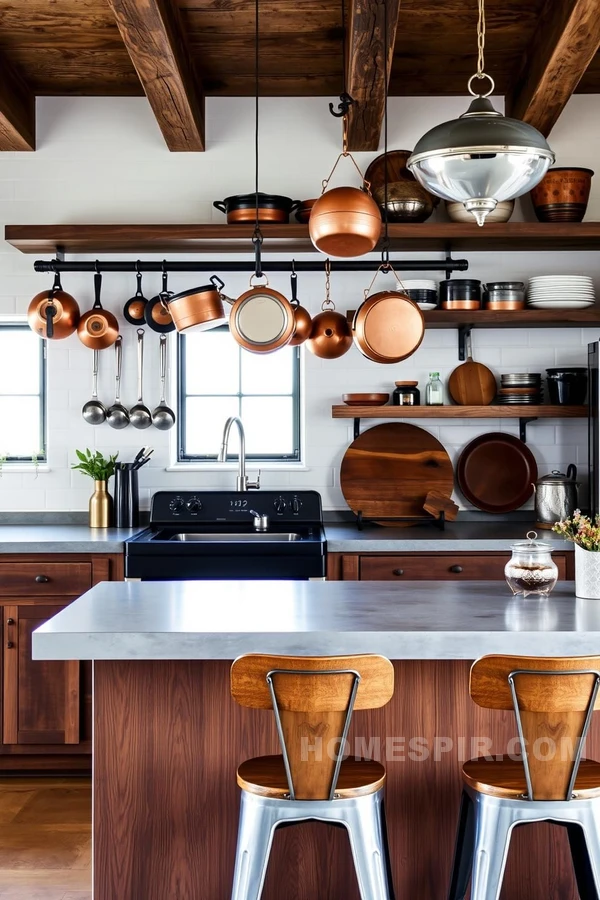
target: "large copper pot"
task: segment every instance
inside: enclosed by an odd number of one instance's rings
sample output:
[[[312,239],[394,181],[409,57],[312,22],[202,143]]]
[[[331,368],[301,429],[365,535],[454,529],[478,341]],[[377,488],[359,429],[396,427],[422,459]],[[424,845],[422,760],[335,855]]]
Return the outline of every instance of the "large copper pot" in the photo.
[[[29,326],[34,332],[43,338],[54,339],[63,339],[74,333],[77,328],[80,316],[80,311],[76,300],[69,294],[62,290],[59,273],[56,273],[52,289],[38,293],[29,304],[27,317]]]
[[[353,330],[354,341],[364,356],[377,363],[386,364],[398,363],[412,355],[418,348],[423,340],[425,329],[423,314],[417,305],[405,294],[394,291],[381,291],[367,297],[354,315]]]
[[[212,276],[209,284],[175,294],[168,299],[168,309],[178,332],[203,331],[225,324],[226,320],[221,293],[225,283],[217,276]]]
[[[345,186],[326,191],[316,202],[312,208],[309,223],[309,233],[314,246],[323,253],[338,257],[356,257],[371,252],[375,247],[381,234],[381,216],[378,206],[366,190]]]
[[[85,346],[97,350],[105,349],[113,345],[119,335],[119,327],[116,317],[110,312],[103,309],[100,300],[102,277],[97,271],[94,277],[95,293],[95,301],[92,309],[81,316],[77,329],[78,337]]]
[[[325,359],[335,359],[340,357],[350,350],[352,343],[352,333],[346,317],[332,309],[325,309],[312,319],[312,326],[310,336],[306,343],[307,348],[317,357]]]

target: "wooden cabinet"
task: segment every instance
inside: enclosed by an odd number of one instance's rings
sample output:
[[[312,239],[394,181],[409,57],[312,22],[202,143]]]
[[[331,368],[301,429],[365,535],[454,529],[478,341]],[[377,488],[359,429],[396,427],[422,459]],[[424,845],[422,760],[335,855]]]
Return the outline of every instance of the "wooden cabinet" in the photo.
[[[123,559],[120,555],[66,555],[47,557],[42,555],[0,556],[0,604],[2,631],[2,648],[0,659],[2,678],[0,694],[1,702],[0,771],[36,769],[50,770],[85,769],[90,767],[92,716],[91,664],[77,661],[48,661],[32,659],[32,632],[96,583],[108,580],[123,580]]]
[[[462,553],[419,553],[400,554],[365,553],[361,554],[328,554],[328,576],[330,580],[402,581],[421,580],[446,580],[450,581],[487,580],[495,581],[504,579],[504,568],[510,557],[510,552]],[[558,568],[560,579],[573,579],[573,554],[567,551],[552,554]]]

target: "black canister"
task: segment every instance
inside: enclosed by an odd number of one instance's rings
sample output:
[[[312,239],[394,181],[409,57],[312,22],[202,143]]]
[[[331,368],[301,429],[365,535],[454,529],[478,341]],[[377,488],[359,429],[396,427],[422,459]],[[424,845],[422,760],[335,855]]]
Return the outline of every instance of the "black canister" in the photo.
[[[139,526],[139,500],[138,471],[125,464],[116,463],[115,468],[114,515],[116,527],[122,528],[135,527]]]
[[[549,400],[550,404],[557,405],[581,405],[585,403],[587,392],[588,372],[586,367],[554,367],[546,370]]]
[[[392,405],[401,406],[420,406],[420,392],[417,386],[419,382],[410,381],[402,382],[395,382],[396,387],[392,396]]]

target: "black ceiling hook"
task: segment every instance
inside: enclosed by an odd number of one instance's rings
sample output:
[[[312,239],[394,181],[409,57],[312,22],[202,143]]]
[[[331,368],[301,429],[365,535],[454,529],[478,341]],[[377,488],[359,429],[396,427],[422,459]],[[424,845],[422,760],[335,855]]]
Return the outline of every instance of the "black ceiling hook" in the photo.
[[[338,112],[335,111],[333,102],[329,102],[329,110],[332,116],[337,118],[341,118],[347,115],[350,107],[356,101],[345,91],[340,94],[340,102],[338,105]]]

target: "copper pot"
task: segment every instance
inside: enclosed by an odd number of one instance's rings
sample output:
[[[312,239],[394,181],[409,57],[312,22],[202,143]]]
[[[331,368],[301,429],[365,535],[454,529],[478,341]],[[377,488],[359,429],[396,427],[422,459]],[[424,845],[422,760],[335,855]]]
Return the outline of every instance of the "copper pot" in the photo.
[[[257,353],[270,353],[290,343],[295,329],[294,308],[283,294],[268,287],[268,280],[262,285],[252,286],[252,276],[249,290],[242,294],[233,304],[229,319],[229,328],[234,339],[246,350]]]
[[[332,309],[326,309],[312,319],[312,326],[310,336],[306,343],[307,348],[317,357],[325,359],[335,359],[340,357],[350,350],[352,343],[352,333],[346,317]]]
[[[294,310],[295,329],[290,343],[291,347],[300,345],[306,341],[310,335],[312,324],[312,318],[306,309],[300,305],[297,296],[297,275],[295,271],[292,271],[291,278],[291,304]]]
[[[145,321],[149,328],[157,333],[164,334],[174,331],[176,327],[172,317],[169,305],[169,301],[174,295],[168,289],[168,274],[165,263],[163,263],[162,282],[161,292],[148,301],[145,308]]]
[[[344,186],[327,191],[314,203],[309,220],[309,233],[314,246],[323,253],[338,257],[356,257],[371,252],[375,247],[381,234],[381,216],[379,208],[367,190]]]
[[[481,309],[481,300],[444,300],[442,303],[442,309],[447,310],[476,310]]]
[[[272,195],[259,192],[228,197],[221,201],[212,202],[214,207],[227,215],[227,224],[252,224],[256,222],[258,209],[258,224],[288,224],[290,213],[296,209],[299,202],[287,197],[279,195]]]
[[[217,276],[212,276],[209,284],[175,294],[168,299],[168,309],[178,332],[203,331],[225,324],[226,320],[221,293],[225,283]]]
[[[412,355],[418,348],[423,340],[425,329],[423,314],[417,305],[405,294],[394,291],[381,291],[367,297],[355,314],[353,325],[354,341],[364,356],[377,363],[386,364],[398,363]]]
[[[302,224],[308,223],[313,207],[318,200],[315,198],[301,202],[295,213],[295,217],[298,222]]]
[[[80,316],[79,306],[74,298],[62,289],[59,273],[56,273],[52,290],[39,292],[32,300],[29,305],[27,313],[29,328],[43,338],[54,339],[63,339],[74,333],[77,328]]]
[[[97,271],[94,277],[95,295],[95,301],[93,307],[81,317],[77,329],[78,337],[84,345],[92,349],[101,350],[114,344],[119,334],[119,327],[116,317],[110,312],[103,309],[100,300],[102,277]]]

